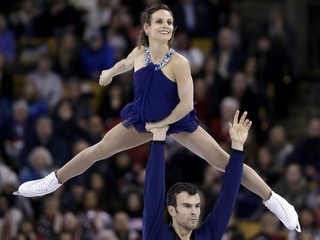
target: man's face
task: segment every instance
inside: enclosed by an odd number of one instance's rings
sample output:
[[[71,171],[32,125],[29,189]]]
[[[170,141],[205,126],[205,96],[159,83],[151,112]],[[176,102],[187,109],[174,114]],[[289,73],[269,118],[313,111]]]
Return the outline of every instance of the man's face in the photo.
[[[182,192],[177,195],[177,206],[175,209],[173,206],[169,206],[169,212],[172,217],[173,223],[175,225],[186,229],[187,230],[193,230],[198,227],[200,212],[200,198],[199,194],[194,195],[190,195],[186,192]]]

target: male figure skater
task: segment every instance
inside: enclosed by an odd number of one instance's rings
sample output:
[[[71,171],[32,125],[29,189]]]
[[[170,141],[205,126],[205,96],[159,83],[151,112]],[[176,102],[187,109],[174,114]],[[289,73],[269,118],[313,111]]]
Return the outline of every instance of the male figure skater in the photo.
[[[229,162],[226,168],[222,187],[217,201],[211,212],[207,217],[203,223],[199,226],[200,207],[200,197],[196,186],[189,183],[176,183],[168,190],[166,200],[167,209],[171,217],[172,221],[172,225],[167,225],[164,220],[165,200],[165,171],[164,146],[167,128],[155,128],[150,130],[153,134],[149,158],[147,165],[144,193],[144,213],[143,240],[150,240],[220,240],[225,230],[230,219],[241,182],[243,167],[244,151],[243,153],[244,144],[247,138],[250,127],[252,123],[246,117],[248,112],[244,112],[239,120],[239,111],[236,111],[233,121],[233,123],[229,123],[229,133],[232,141],[231,146],[232,150]]]

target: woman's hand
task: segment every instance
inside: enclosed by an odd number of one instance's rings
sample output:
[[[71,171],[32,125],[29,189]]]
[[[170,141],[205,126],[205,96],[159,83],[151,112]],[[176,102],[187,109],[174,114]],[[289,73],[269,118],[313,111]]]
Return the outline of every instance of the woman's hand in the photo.
[[[106,86],[111,83],[113,77],[111,73],[110,69],[108,70],[103,70],[100,75],[99,80],[99,85],[103,87]]]

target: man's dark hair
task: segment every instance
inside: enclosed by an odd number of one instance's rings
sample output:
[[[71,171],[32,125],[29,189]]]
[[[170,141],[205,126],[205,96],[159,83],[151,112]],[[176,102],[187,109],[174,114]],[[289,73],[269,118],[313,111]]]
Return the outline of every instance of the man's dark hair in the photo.
[[[170,187],[167,193],[166,202],[167,206],[170,206],[168,205],[175,207],[177,206],[176,197],[179,194],[183,192],[186,192],[191,196],[195,195],[200,192],[199,191],[197,186],[190,183],[184,182],[180,182],[176,183]]]

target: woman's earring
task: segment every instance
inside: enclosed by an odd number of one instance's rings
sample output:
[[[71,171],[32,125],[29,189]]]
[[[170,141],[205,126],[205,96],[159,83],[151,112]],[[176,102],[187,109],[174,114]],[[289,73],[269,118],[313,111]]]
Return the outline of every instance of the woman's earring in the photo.
[[[145,35],[148,36],[148,32],[145,32]]]

